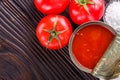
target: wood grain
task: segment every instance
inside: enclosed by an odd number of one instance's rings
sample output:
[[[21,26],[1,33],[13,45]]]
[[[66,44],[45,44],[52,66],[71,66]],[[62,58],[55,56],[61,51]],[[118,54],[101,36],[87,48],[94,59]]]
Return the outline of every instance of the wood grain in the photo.
[[[0,46],[0,80],[98,80],[98,79],[87,73],[80,71],[72,62],[69,55],[68,50],[68,46],[62,49],[53,51],[45,48],[40,45],[36,37],[35,32],[36,26],[40,19],[45,16],[45,15],[37,11],[33,3],[33,0],[0,0]],[[69,18],[68,14],[68,10],[65,11],[65,12],[60,15],[64,15]],[[77,25],[73,24],[73,22],[71,22],[73,26],[73,29],[75,29]]]

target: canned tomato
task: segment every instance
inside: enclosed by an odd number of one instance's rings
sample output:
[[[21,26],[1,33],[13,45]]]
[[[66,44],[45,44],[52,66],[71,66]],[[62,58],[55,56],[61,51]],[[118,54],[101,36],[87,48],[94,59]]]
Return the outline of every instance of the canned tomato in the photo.
[[[99,78],[106,78],[104,79],[114,78],[120,75],[120,35],[116,33],[116,32],[112,27],[108,25],[103,22],[97,21],[93,21],[95,22],[88,22],[81,25],[77,28],[75,30],[72,35],[70,39],[69,46],[69,53],[71,58],[73,62],[79,69],[91,74]]]

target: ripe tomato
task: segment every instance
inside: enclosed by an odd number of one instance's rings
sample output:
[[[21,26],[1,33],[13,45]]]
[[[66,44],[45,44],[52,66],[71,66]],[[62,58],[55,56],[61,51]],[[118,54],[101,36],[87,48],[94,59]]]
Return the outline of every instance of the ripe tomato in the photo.
[[[61,13],[65,10],[68,5],[70,1],[71,0],[34,0],[34,3],[37,9],[41,12],[45,14],[56,14]]]
[[[41,20],[38,24],[37,28],[36,29],[36,35],[39,41],[44,47],[55,50],[55,49],[59,49],[64,47],[68,44],[70,36],[71,36],[72,32],[72,27],[68,19],[65,17],[61,15],[50,15],[46,16],[43,18]]]
[[[71,18],[73,22],[79,25],[85,22],[89,21],[100,20],[102,17],[104,13],[105,7],[104,0],[71,0],[69,8],[69,13]]]

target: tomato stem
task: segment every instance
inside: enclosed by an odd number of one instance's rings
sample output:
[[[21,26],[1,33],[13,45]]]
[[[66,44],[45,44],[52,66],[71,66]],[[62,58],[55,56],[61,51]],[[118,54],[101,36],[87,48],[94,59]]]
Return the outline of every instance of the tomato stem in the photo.
[[[86,10],[88,14],[90,13],[88,8],[87,5],[88,4],[96,4],[92,1],[88,0],[75,0],[76,2],[77,3],[83,6],[85,10]]]
[[[58,17],[57,16],[53,25],[53,30],[56,31],[56,26],[58,21]]]
[[[51,30],[43,29],[44,31],[50,33],[50,37],[48,38],[47,47],[48,47],[51,42],[54,38],[57,39],[59,46],[60,44],[60,49],[62,46],[60,40],[58,36],[58,35],[63,33],[67,30],[57,31],[56,30],[56,26],[58,21],[58,17],[57,16],[53,25],[53,29]]]

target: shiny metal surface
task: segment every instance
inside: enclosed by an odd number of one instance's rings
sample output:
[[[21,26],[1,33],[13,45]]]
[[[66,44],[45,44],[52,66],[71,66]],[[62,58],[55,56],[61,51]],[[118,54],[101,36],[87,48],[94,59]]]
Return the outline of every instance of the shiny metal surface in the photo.
[[[120,35],[118,34],[117,34],[114,40],[106,51],[104,55],[103,56],[94,69],[92,73],[94,76],[99,77],[106,79],[110,79],[118,77],[120,74]]]

